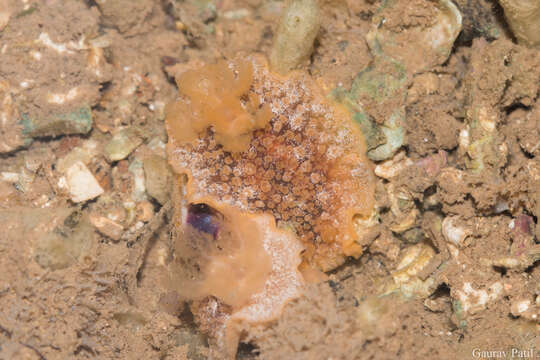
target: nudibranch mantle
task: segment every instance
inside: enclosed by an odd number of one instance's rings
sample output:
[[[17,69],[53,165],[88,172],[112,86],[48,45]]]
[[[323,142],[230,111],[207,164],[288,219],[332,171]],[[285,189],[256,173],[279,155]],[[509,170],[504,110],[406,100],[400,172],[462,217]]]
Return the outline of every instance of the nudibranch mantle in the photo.
[[[210,199],[251,213],[270,214],[275,218],[279,226],[292,228],[305,247],[302,260],[311,266],[327,271],[341,264],[346,256],[359,256],[362,252],[354,222],[356,218],[368,218],[373,212],[375,183],[371,165],[365,155],[365,146],[362,134],[346,110],[333,103],[324,97],[316,84],[307,74],[295,72],[282,76],[270,72],[264,58],[253,56],[237,61],[221,61],[213,65],[205,65],[198,69],[189,70],[177,77],[180,95],[179,99],[168,107],[166,120],[169,136],[168,151],[169,161],[176,173],[188,175],[186,197],[192,203]]]

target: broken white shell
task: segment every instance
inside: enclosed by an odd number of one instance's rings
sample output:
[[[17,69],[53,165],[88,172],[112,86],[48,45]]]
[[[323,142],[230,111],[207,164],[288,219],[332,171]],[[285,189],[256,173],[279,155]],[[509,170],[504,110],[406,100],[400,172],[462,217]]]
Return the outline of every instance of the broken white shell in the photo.
[[[443,235],[447,241],[453,244],[458,247],[462,247],[466,238],[472,234],[472,230],[457,225],[457,221],[459,220],[459,216],[447,216],[442,222],[442,231]]]

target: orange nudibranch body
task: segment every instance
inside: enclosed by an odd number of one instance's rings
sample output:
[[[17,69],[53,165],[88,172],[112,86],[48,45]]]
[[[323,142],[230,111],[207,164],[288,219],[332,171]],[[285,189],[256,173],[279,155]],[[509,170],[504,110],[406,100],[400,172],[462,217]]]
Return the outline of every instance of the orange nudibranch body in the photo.
[[[180,93],[179,99],[168,107],[166,121],[170,139],[168,146],[169,161],[176,172],[188,175],[187,196],[192,202],[202,198],[208,198],[254,213],[265,213],[273,215],[278,223],[292,229],[302,241],[306,249],[303,257],[306,262],[326,272],[340,264],[345,256],[359,256],[362,252],[354,226],[355,217],[368,218],[373,211],[375,182],[371,164],[365,155],[365,145],[363,136],[347,111],[325,98],[313,80],[304,74],[296,73],[283,77],[270,72],[264,60],[256,57],[233,62],[223,61],[185,72],[177,77]]]
[[[237,76],[224,60],[214,64],[207,65],[196,71],[186,71],[177,78],[177,83],[183,98],[168,105],[167,113],[167,122],[169,134],[179,143],[192,143],[211,126],[213,130],[213,136],[223,149],[229,151],[243,151],[248,147],[252,131],[264,128],[272,118],[272,113],[266,104],[262,104],[259,97],[249,92],[253,79],[253,69],[251,63],[247,61],[237,62]],[[246,100],[241,98],[247,94]]]
[[[178,175],[175,208],[176,244],[179,262],[185,254],[184,265],[193,269],[190,279],[179,282],[193,300],[212,295],[230,307],[229,321],[263,322],[276,318],[286,302],[299,295],[304,280],[297,269],[301,263],[304,270],[328,271],[343,263],[346,256],[358,256],[363,252],[357,220],[369,218],[374,212],[375,182],[371,164],[365,154],[366,149],[363,136],[347,111],[325,98],[316,84],[307,74],[296,72],[283,77],[269,71],[265,59],[253,56],[239,61],[223,61],[184,72],[176,77],[179,88],[179,99],[167,107],[166,124],[169,137],[167,148],[170,164]],[[195,214],[192,207],[207,206],[210,211]],[[193,265],[193,257],[199,257],[199,262]],[[321,275],[310,278],[325,278]]]

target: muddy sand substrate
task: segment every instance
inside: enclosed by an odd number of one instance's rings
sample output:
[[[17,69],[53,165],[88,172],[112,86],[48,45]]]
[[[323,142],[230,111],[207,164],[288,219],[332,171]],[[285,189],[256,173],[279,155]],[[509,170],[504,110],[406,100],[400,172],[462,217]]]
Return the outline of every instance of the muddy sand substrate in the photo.
[[[377,150],[389,133],[402,139],[395,149],[371,152],[376,178],[376,215],[361,242],[363,255],[349,259],[328,273],[323,282],[309,284],[301,297],[288,303],[277,321],[251,329],[238,348],[237,359],[460,359],[540,356],[540,270],[538,266],[540,226],[540,55],[538,50],[517,43],[507,27],[501,7],[494,1],[454,1],[462,16],[459,35],[447,52],[428,52],[421,38],[438,24],[441,3],[431,1],[321,0],[321,23],[310,58],[300,66],[333,101],[341,102],[364,129],[368,149]],[[0,6],[0,251],[0,359],[202,359],[219,356],[219,351],[193,306],[183,305],[162,280],[171,254],[172,204],[170,186],[173,176],[166,159],[165,105],[178,98],[174,76],[199,65],[254,53],[270,54],[283,5],[281,1],[239,0],[1,1]],[[391,126],[386,121],[398,110],[402,121]],[[374,35],[383,46],[373,49]]]

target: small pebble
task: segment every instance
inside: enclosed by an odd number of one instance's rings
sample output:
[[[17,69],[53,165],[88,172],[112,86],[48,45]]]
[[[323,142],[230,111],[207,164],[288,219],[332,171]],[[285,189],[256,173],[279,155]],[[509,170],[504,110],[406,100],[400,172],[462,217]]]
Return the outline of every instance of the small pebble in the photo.
[[[103,189],[93,175],[83,163],[77,160],[66,172],[66,182],[73,202],[83,202],[97,197],[104,193]]]
[[[90,223],[101,233],[106,236],[114,240],[119,240],[124,232],[123,226],[105,217],[94,214],[91,214],[89,218]]]
[[[143,142],[133,131],[126,129],[114,134],[110,142],[106,145],[105,150],[105,155],[109,161],[116,161],[124,159]]]

